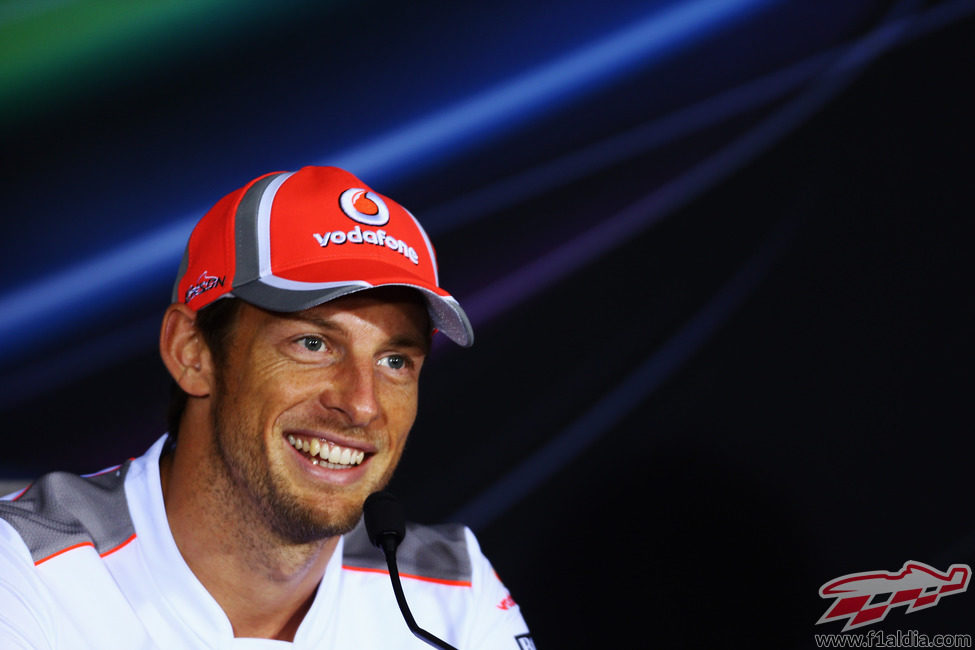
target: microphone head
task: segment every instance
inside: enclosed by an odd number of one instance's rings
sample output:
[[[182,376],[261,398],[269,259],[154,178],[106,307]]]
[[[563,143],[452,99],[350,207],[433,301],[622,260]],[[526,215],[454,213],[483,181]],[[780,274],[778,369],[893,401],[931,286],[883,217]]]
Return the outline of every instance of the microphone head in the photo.
[[[364,521],[369,539],[375,546],[381,546],[383,537],[394,536],[397,545],[402,541],[406,534],[405,513],[403,507],[396,497],[388,492],[382,491],[371,494],[364,502]]]

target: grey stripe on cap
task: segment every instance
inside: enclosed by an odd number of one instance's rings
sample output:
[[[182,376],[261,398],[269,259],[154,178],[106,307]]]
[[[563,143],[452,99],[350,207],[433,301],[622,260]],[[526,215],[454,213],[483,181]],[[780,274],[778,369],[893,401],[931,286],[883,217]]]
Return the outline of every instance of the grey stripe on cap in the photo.
[[[257,280],[261,276],[259,222],[262,202],[266,202],[269,208],[277,189],[293,172],[283,172],[263,178],[250,187],[239,202],[235,217],[235,273],[231,288]],[[268,189],[273,184],[271,196],[264,197]]]
[[[429,526],[407,523],[407,532],[397,552],[397,565],[400,573],[428,579],[469,583],[472,578],[472,568],[463,526],[456,524]],[[370,543],[364,524],[360,521],[359,525],[344,537],[343,565],[352,568],[359,568],[386,571],[387,567],[382,551]]]
[[[124,478],[129,466],[128,462],[113,471],[90,477],[84,477],[62,472],[51,473],[39,478],[17,501],[0,501],[0,517],[10,523],[20,535],[29,549],[33,560],[37,562],[77,544],[92,543],[97,552],[102,553],[114,549],[128,540],[135,532],[128,510],[124,489]]]
[[[295,312],[304,310],[335,299],[351,293],[372,287],[368,282],[351,282],[329,283],[335,286],[312,290],[303,290],[283,289],[258,281],[234,288],[234,295],[249,303],[271,311],[284,312]]]

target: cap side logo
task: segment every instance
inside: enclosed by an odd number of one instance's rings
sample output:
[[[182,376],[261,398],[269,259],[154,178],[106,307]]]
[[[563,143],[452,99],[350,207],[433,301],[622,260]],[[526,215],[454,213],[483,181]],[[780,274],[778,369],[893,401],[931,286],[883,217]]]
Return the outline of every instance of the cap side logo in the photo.
[[[383,200],[377,195],[362,188],[351,188],[343,191],[339,198],[340,206],[345,215],[357,222],[367,225],[378,226],[385,225],[389,220],[389,210]]]
[[[219,286],[222,287],[225,285],[226,276],[219,277],[211,275],[205,270],[198,278],[196,282],[188,287],[184,296],[184,303],[189,303],[193,298]]]

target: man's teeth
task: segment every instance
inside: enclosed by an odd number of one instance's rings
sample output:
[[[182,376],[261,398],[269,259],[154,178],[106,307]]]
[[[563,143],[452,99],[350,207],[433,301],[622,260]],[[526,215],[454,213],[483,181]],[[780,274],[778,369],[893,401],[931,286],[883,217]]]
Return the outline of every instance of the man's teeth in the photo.
[[[343,447],[322,439],[304,439],[289,434],[288,439],[290,444],[300,451],[311,454],[313,463],[333,469],[345,468],[363,463],[365,455],[364,451]]]

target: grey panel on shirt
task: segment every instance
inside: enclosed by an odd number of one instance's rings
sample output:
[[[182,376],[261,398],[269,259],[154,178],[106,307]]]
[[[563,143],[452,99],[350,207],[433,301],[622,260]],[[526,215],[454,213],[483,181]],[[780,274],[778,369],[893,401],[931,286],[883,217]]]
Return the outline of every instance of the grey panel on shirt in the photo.
[[[128,461],[116,470],[90,477],[84,477],[62,472],[47,474],[36,481],[15,501],[0,501],[0,516],[16,529],[30,550],[32,559],[37,562],[69,547],[90,542],[98,553],[103,553],[119,546],[131,537],[135,531],[128,510],[124,489],[124,478],[129,466]],[[397,564],[401,573],[437,580],[469,582],[472,576],[472,569],[463,526],[454,524],[427,526],[408,523],[406,536],[397,553]],[[362,521],[345,538],[343,564],[353,567],[386,570],[386,563],[382,552],[370,543]]]
[[[74,545],[91,542],[97,552],[103,553],[119,546],[131,537],[135,531],[127,506],[124,489],[124,478],[129,466],[127,462],[115,470],[89,477],[83,477],[63,472],[56,472],[44,475],[35,482],[15,501],[0,501],[0,516],[16,529],[30,550],[32,559],[37,562]]]
[[[455,524],[428,526],[408,523],[406,535],[397,552],[397,566],[400,573],[438,580],[469,582],[472,577],[472,568],[463,526]],[[364,524],[360,521],[359,525],[344,538],[343,564],[350,567],[383,570],[387,569],[383,552],[369,541]]]

